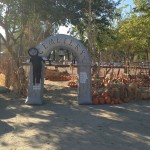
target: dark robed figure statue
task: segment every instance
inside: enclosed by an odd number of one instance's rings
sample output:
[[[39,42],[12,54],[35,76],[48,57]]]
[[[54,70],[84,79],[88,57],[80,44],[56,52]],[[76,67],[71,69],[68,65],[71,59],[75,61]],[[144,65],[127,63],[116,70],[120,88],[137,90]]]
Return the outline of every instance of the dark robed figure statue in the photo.
[[[33,68],[33,85],[35,85],[35,83],[38,84],[40,83],[41,76],[42,66],[42,62],[43,62],[45,61],[41,58],[43,57],[38,56],[38,50],[35,48],[30,48],[28,52],[31,57],[30,60],[31,64],[32,62]]]

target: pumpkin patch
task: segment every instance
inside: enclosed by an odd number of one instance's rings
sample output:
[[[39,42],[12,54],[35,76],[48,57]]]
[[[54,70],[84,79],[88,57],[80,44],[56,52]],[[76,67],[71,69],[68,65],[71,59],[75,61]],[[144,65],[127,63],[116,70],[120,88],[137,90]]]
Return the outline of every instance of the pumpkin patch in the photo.
[[[133,75],[135,76],[129,78],[129,76],[123,74],[121,75],[116,76],[115,74],[111,74],[103,77],[103,79],[98,77],[97,78],[93,77],[92,86],[92,93],[95,94],[96,92],[96,99],[99,98],[99,102],[97,102],[95,103],[102,104],[108,104],[112,105],[116,104],[127,103],[134,100],[146,100],[150,99],[150,88],[149,90],[150,84],[150,78],[148,75],[138,76]]]

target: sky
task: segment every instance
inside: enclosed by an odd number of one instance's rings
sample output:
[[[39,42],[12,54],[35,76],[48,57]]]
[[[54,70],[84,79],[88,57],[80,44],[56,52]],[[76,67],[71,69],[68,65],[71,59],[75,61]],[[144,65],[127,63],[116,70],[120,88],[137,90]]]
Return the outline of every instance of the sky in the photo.
[[[4,32],[2,28],[0,26],[0,33],[4,34]]]
[[[125,0],[121,3],[124,4],[134,5],[133,4],[133,0]]]
[[[130,11],[130,7],[133,8],[134,7],[133,0],[122,0],[121,4],[119,5],[120,7],[125,5],[129,5],[126,9],[126,11],[130,12],[128,11]]]

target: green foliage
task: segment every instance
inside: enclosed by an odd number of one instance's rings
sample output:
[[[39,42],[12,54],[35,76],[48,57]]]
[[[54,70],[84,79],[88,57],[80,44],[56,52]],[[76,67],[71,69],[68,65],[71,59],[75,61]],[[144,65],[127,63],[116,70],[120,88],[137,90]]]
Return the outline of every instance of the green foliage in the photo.
[[[150,22],[149,11],[150,1],[148,0],[134,0],[136,7],[134,8],[135,12],[131,12],[130,17],[124,19],[123,21],[119,22],[118,29],[118,47],[124,51],[128,56],[127,55],[128,59],[132,54],[141,55],[145,53],[147,55],[146,59],[148,59],[150,50],[149,51],[150,45],[150,25],[149,27]]]
[[[138,13],[141,13],[146,16],[150,16],[150,0],[135,0],[133,1],[135,5],[134,11]]]

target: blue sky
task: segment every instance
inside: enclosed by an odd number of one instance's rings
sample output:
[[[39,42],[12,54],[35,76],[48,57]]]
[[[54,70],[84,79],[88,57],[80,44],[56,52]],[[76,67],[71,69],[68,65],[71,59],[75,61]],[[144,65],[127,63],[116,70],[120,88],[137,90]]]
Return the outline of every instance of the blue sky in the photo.
[[[133,4],[133,0],[122,0],[123,2],[122,3],[128,4],[132,5]]]
[[[130,6],[133,8],[134,7],[133,0],[122,0],[121,4],[120,5],[120,6],[129,5],[127,9],[125,10],[130,11]]]

